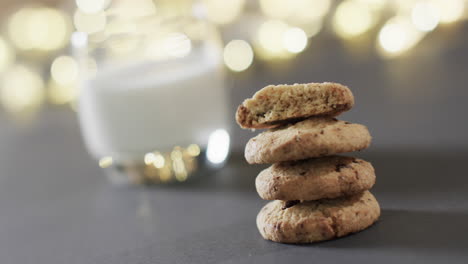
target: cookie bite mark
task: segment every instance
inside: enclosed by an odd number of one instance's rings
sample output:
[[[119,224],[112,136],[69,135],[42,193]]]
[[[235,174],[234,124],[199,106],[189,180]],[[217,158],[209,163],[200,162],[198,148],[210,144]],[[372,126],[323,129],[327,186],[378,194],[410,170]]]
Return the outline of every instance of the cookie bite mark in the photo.
[[[238,108],[236,114],[236,120],[241,127],[246,129],[253,128],[271,128],[276,127],[282,124],[300,121],[312,116],[335,116],[352,108],[354,104],[354,96],[347,86],[336,83],[310,83],[306,84],[280,85],[271,85],[264,88],[259,91],[251,98],[244,101]]]

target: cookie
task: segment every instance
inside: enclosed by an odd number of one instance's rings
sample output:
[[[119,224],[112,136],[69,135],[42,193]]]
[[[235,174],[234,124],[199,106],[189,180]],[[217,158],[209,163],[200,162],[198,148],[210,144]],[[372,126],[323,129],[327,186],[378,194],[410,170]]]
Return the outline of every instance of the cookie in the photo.
[[[245,149],[245,157],[248,163],[253,164],[259,164],[298,160],[316,157],[320,157],[339,153],[350,152],[365,149],[370,145],[371,137],[368,130],[365,126],[337,120],[330,117],[313,117],[303,121],[266,131],[249,140]]]
[[[270,202],[264,206],[257,216],[257,226],[261,234],[265,239],[283,243],[308,243],[326,240],[344,236],[348,234],[360,231],[372,225],[380,217],[380,207],[374,196],[368,191],[364,191],[363,193],[341,198],[302,202],[294,201],[280,201],[278,200]]]
[[[375,182],[375,174],[374,169],[370,163],[360,159],[342,156],[330,156],[326,157],[297,161],[277,163],[262,171],[256,178],[256,188],[259,195],[262,199],[269,200],[316,200],[326,198],[335,198],[341,196],[347,196],[362,192],[371,188]]]
[[[312,116],[336,116],[343,112],[352,108],[354,104],[354,98],[352,93],[349,88],[341,84],[325,82],[326,83],[316,83],[285,85],[271,85],[267,86],[255,93],[253,97],[244,101],[237,109],[236,118],[237,123],[243,128],[270,128],[295,120],[297,121]]]

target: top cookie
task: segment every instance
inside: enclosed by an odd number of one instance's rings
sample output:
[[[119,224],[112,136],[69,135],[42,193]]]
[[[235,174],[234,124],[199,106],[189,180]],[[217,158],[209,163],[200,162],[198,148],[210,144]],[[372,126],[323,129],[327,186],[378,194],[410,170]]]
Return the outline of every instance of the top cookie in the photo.
[[[253,97],[245,100],[237,109],[236,118],[237,123],[243,128],[247,129],[256,128],[272,128],[292,120],[299,120],[314,116],[336,116],[352,108],[354,104],[354,98],[352,93],[349,88],[341,84],[325,82],[326,83],[316,83],[285,85],[271,85],[267,86],[255,93]]]

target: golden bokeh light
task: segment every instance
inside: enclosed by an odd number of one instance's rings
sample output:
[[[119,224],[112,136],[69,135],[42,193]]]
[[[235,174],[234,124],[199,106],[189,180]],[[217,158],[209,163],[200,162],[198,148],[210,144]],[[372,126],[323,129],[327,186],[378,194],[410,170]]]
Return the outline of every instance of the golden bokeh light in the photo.
[[[185,164],[183,159],[183,155],[182,151],[180,147],[175,147],[171,153],[170,156],[172,160],[172,168],[173,168],[176,179],[181,182],[186,180],[188,176],[188,173],[185,167]]]
[[[73,19],[75,27],[78,31],[83,32],[90,34],[98,32],[104,30],[107,23],[107,20],[106,13],[103,11],[97,13],[89,14],[85,13],[80,10],[76,10],[75,15],[74,13]]]
[[[160,154],[162,153],[156,152],[149,152],[151,153],[147,153],[144,157],[144,161],[146,165],[152,165],[157,168],[160,169],[164,167],[165,163],[165,159],[163,155]]]
[[[112,54],[117,57],[120,56],[125,56],[131,54],[131,52],[135,51],[139,46],[140,42],[137,38],[131,37],[124,37],[122,38],[116,38],[112,40],[110,40],[106,43],[107,47]]]
[[[8,34],[14,45],[21,50],[29,50],[34,49],[47,51],[56,50],[64,47],[68,41],[70,33],[71,33],[69,20],[66,14],[56,9],[48,8],[34,8],[30,7],[21,9],[14,13],[10,19],[8,25]]]
[[[108,156],[101,158],[99,161],[99,166],[102,168],[107,168],[111,166],[112,166],[113,162],[113,158],[109,156]]]
[[[160,170],[159,175],[161,182],[167,182],[171,180],[172,176],[172,171],[170,167],[167,166],[161,169]]]
[[[205,0],[203,1],[206,11],[206,15],[209,20],[217,24],[227,24],[233,22],[240,15],[243,10],[245,4],[245,0]]]
[[[61,56],[56,58],[53,62],[51,66],[51,76],[58,84],[62,85],[66,85],[75,84],[77,80],[78,76],[78,65],[75,59],[69,56]]]
[[[292,53],[299,53],[303,51],[307,45],[308,41],[306,33],[301,29],[296,27],[292,27],[294,28],[290,28],[284,32],[283,37],[283,47],[288,51]]]
[[[199,155],[200,155],[201,149],[200,151],[200,147],[196,144],[190,144],[187,148],[186,150],[188,154],[189,155],[193,157],[195,157]]]
[[[76,85],[72,84],[65,84],[67,85],[57,83],[55,80],[51,79],[48,83],[47,90],[47,96],[50,103],[60,105],[70,103],[70,104],[76,100],[78,96],[78,90]]]
[[[364,4],[364,3],[357,0],[346,0],[340,3],[333,18],[333,28],[337,35],[343,38],[351,38],[362,34],[368,31],[375,23],[376,18],[374,16],[375,14],[369,5]]]
[[[319,19],[315,20],[305,24],[298,24],[297,26],[303,30],[309,38],[314,36],[318,34],[321,30],[323,25],[323,19]]]
[[[381,10],[385,7],[386,7],[389,2],[388,0],[356,0],[358,1],[369,6],[369,7],[375,11],[377,11]],[[407,1],[409,0],[405,0]]]
[[[163,168],[165,165],[165,160],[164,156],[159,153],[156,153],[154,157],[153,162],[152,161],[153,166],[159,169]]]
[[[389,3],[397,13],[401,14],[405,14],[411,11],[416,2],[421,1],[419,0],[395,0],[391,1],[388,1]]]
[[[144,159],[144,161],[146,165],[150,165],[154,162],[156,155],[154,153],[150,152],[150,153],[145,154]]]
[[[110,1],[108,0],[77,0],[75,1],[77,6],[82,12],[87,13],[97,13],[104,10],[107,5]]]
[[[109,21],[105,29],[105,36],[109,36],[119,34],[123,34],[127,33],[136,32],[137,28],[137,26],[133,21],[117,20],[112,20],[114,21]]]
[[[271,18],[280,19],[287,19],[295,23],[308,23],[322,17],[326,15],[330,8],[331,4],[331,0],[260,0],[260,7],[263,13],[267,16]]]
[[[439,13],[435,6],[429,2],[418,2],[413,6],[411,14],[412,22],[416,28],[422,31],[431,31],[435,29],[439,23]]]
[[[268,16],[272,18],[286,18],[291,12],[293,8],[293,7],[289,1],[290,0],[260,0],[259,3],[260,3],[260,7],[263,13]]]
[[[8,67],[13,61],[15,57],[14,51],[3,37],[0,36],[0,73]]]
[[[249,43],[243,40],[232,40],[225,46],[223,54],[224,62],[227,67],[233,71],[240,72],[246,70],[252,63],[254,56],[253,51]]]
[[[331,0],[293,0],[288,2],[292,5],[292,9],[288,19],[297,23],[308,23],[313,22],[324,17],[328,12],[330,8],[331,4]]]
[[[421,31],[417,30],[412,24],[410,20],[404,17],[395,17],[386,22],[380,31],[378,37],[378,43],[380,46],[379,50],[381,54],[387,57],[397,56],[412,48],[421,40],[424,35]]]
[[[174,57],[182,57],[186,56],[190,53],[191,49],[191,42],[189,38],[184,34],[183,33],[173,32],[175,33],[170,33],[165,39],[163,43],[163,49],[167,55]]]
[[[25,66],[16,64],[7,69],[3,78],[0,88],[0,98],[3,105],[8,112],[19,112],[31,110],[37,108],[43,103],[44,97],[44,84],[39,73]]]
[[[258,34],[258,41],[262,48],[269,52],[273,54],[279,54],[284,51],[283,42],[283,37],[284,33],[288,30],[288,25],[281,21],[277,20],[270,20],[265,22],[259,27]]]
[[[465,6],[466,4],[464,0],[432,0],[431,2],[436,8],[439,13],[440,23],[442,23],[446,24],[455,22],[459,20],[463,17],[465,10]]]
[[[127,20],[154,15],[156,12],[156,8],[155,3],[151,0],[120,0],[114,2],[111,7],[108,11],[109,14],[116,16],[122,19]]]

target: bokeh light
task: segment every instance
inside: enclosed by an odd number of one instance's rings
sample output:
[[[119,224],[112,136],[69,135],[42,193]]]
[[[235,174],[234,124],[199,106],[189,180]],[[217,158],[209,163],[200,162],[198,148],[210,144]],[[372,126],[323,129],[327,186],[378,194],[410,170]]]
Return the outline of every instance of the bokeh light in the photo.
[[[147,153],[144,157],[144,161],[146,165],[153,165],[154,167],[159,169],[164,167],[165,165],[165,159],[163,155],[160,154],[162,153],[156,152],[149,152],[151,153]]]
[[[173,32],[175,33],[170,33],[165,39],[163,43],[163,48],[166,53],[170,56],[175,57],[183,57],[189,54],[191,50],[191,42],[189,38],[184,34],[183,33]]]
[[[439,14],[440,18],[440,23],[452,23],[457,21],[463,17],[465,9],[465,0],[432,0],[431,2],[436,8]]]
[[[419,0],[395,0],[391,1],[388,1],[389,3],[398,14],[406,14],[411,11],[411,10],[416,2],[421,1]]]
[[[289,1],[290,0],[260,0],[259,3],[260,3],[260,7],[263,13],[268,16],[272,18],[286,18],[291,12],[293,8],[293,7]]]
[[[1,72],[7,68],[12,62],[14,60],[15,54],[14,56],[14,51],[3,37],[0,36],[0,72]]]
[[[242,40],[232,40],[225,46],[223,54],[224,61],[227,67],[232,70],[238,72],[246,70],[252,63],[254,55],[253,51],[250,45],[246,41]]]
[[[76,4],[77,6],[82,12],[87,13],[96,13],[104,10],[107,5],[110,1],[108,0],[76,0]]]
[[[211,133],[208,140],[207,150],[206,154],[208,161],[214,164],[219,164],[225,161],[227,157],[229,152],[230,142],[230,137],[227,131],[223,129],[219,129]]]
[[[288,51],[292,53],[298,53],[304,50],[307,45],[308,40],[306,34],[302,29],[295,27],[292,28],[290,28],[284,32],[283,37],[283,47]]]
[[[346,0],[340,3],[333,18],[333,27],[336,34],[343,38],[349,38],[357,36],[362,34],[368,31],[375,23],[375,12],[367,5],[362,2],[355,0]]]
[[[382,54],[389,57],[399,55],[410,49],[415,46],[424,35],[425,34],[415,28],[414,27],[409,19],[401,17],[395,17],[386,22],[386,23],[380,31],[378,37],[378,42],[381,48]]]
[[[114,1],[113,4],[109,10],[107,10],[108,13],[120,18],[124,20],[129,20],[142,17],[150,16],[156,14],[156,8],[155,3],[151,0],[120,0],[118,1]]]
[[[195,157],[199,155],[200,155],[201,149],[200,151],[200,147],[196,144],[190,144],[187,148],[186,150],[188,154],[189,155],[193,157]]]
[[[124,57],[129,55],[138,48],[140,43],[139,39],[133,37],[128,36],[126,37],[115,38],[106,42],[107,47],[112,55],[113,56],[117,57],[121,56]]]
[[[77,81],[78,75],[78,65],[76,61],[72,57],[68,56],[61,56],[56,58],[53,62],[51,66],[51,77],[59,84],[64,85],[68,85],[73,84]]]
[[[358,1],[369,6],[372,10],[377,11],[379,11],[383,9],[389,2],[388,0],[356,0]],[[410,0],[404,0],[407,1],[412,1]]]
[[[260,0],[260,7],[263,13],[267,16],[271,18],[280,19],[287,19],[295,23],[308,23],[313,21],[326,15],[329,9],[331,4],[331,0]]]
[[[437,8],[429,2],[419,2],[414,5],[411,14],[412,21],[416,28],[422,31],[430,31],[434,30],[437,26],[439,22],[439,14]]]
[[[23,65],[16,64],[6,70],[0,88],[0,98],[3,105],[8,112],[20,112],[34,110],[43,103],[44,97],[44,84],[39,73]]]
[[[108,156],[101,158],[99,161],[99,166],[102,168],[107,168],[111,166],[112,166],[113,162],[113,158],[109,156]]]
[[[206,9],[206,15],[209,20],[215,23],[220,24],[225,24],[233,22],[237,18],[238,18],[241,13],[243,9],[245,4],[245,0],[204,0],[203,2]]]
[[[28,7],[19,10],[10,17],[8,25],[8,34],[14,45],[21,50],[31,50],[33,49],[47,51],[56,50],[64,47],[68,41],[71,30],[69,20],[66,14],[58,10],[50,8],[37,8]]]
[[[303,29],[306,34],[309,38],[314,36],[318,34],[321,30],[323,25],[323,19],[317,19],[315,20],[305,24],[299,24],[298,26],[302,29]]]
[[[154,158],[152,162],[153,166],[159,169],[163,168],[165,165],[165,159],[163,155],[162,155],[158,152],[157,151],[154,155]]]
[[[99,32],[105,29],[105,28],[107,21],[106,13],[104,11],[96,13],[90,14],[85,13],[80,10],[76,10],[76,11],[73,17],[74,25],[77,30],[81,32],[84,32],[90,34],[94,33]]]
[[[181,181],[181,182],[186,180],[188,176],[188,172],[187,172],[183,158],[183,154],[180,147],[175,147],[171,153],[172,165],[176,179],[176,180]]]
[[[281,21],[277,20],[270,20],[265,22],[259,27],[258,34],[258,41],[262,48],[271,53],[272,55],[279,54],[284,51],[283,44],[283,35],[286,31],[288,29],[288,25]]]
[[[289,3],[292,7],[291,13],[289,15],[288,19],[294,22],[299,23],[310,23],[323,18],[327,14],[329,10],[331,5],[331,0],[290,0]]]
[[[55,80],[51,79],[48,83],[47,88],[47,93],[48,101],[53,104],[61,105],[74,102],[77,99],[78,95],[78,90],[76,85],[72,84],[68,84],[66,85],[57,83]]]

